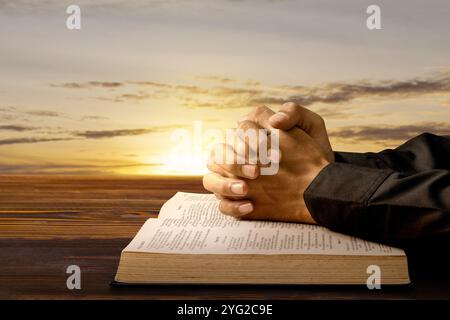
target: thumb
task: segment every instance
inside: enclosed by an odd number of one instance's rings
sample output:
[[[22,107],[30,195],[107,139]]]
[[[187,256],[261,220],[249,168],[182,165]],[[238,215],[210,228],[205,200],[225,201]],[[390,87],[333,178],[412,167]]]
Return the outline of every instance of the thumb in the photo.
[[[269,124],[274,128],[286,131],[288,131],[296,127],[301,129],[310,136],[325,150],[332,150],[327,134],[325,124],[322,117],[312,111],[293,102],[289,102],[282,105],[278,112],[273,115],[269,118]]]
[[[289,130],[297,126],[309,134],[314,131],[315,123],[319,120],[320,116],[309,110],[295,103],[291,102],[286,102],[288,103],[283,104],[277,113],[276,113],[269,118],[269,123],[275,128],[283,130]]]

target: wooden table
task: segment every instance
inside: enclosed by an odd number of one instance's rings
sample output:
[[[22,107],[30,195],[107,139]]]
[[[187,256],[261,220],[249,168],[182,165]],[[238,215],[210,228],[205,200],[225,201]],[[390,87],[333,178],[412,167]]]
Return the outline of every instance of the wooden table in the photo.
[[[0,299],[228,299],[265,299],[450,299],[450,282],[432,274],[416,280],[415,286],[408,288],[385,289],[373,291],[360,287],[253,286],[177,286],[111,287],[110,283],[114,278],[121,250],[125,247],[147,218],[156,216],[161,205],[177,191],[202,192],[201,178],[183,178],[68,176],[15,176],[5,175],[0,177]],[[82,290],[68,290],[66,286],[66,267],[74,264],[80,266],[82,273]]]

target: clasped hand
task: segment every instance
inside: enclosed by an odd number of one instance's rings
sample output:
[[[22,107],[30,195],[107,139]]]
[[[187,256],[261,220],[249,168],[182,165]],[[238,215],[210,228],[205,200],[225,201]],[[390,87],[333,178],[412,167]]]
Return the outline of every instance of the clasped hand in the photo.
[[[305,191],[321,170],[334,160],[333,154],[323,119],[318,115],[309,110],[294,103],[285,103],[277,113],[266,107],[258,107],[253,110],[238,123],[238,128],[245,131],[264,128],[270,132],[275,129],[279,129],[279,168],[275,175],[261,175],[262,164],[258,163],[229,164],[217,160],[216,153],[225,149],[231,150],[235,160],[250,148],[247,144],[244,151],[236,145],[218,145],[212,150],[208,164],[208,168],[211,172],[203,177],[203,184],[206,189],[214,193],[220,200],[219,208],[222,213],[243,219],[285,221],[316,224],[305,203],[303,195]]]

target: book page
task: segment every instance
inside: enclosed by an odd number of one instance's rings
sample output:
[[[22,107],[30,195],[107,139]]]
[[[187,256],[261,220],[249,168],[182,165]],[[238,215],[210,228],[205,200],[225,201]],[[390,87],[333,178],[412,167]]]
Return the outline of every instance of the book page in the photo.
[[[213,195],[207,194],[178,193],[164,205],[158,219],[149,219],[124,251],[160,253],[189,254],[310,254],[333,255],[404,255],[403,250],[398,249],[333,232],[325,228],[313,225],[293,223],[239,220],[222,214],[218,209],[218,201]]]

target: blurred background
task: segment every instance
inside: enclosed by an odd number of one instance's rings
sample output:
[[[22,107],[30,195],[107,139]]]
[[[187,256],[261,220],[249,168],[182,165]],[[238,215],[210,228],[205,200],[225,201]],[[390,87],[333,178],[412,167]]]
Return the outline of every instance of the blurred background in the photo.
[[[297,101],[325,117],[334,150],[367,152],[395,147],[411,137],[426,131],[438,134],[450,134],[450,1],[375,1],[381,8],[381,30],[368,30],[366,9],[374,1],[296,1],[292,0],[154,1],[48,1],[0,0],[0,174],[100,174],[197,175],[204,171],[203,164],[189,157],[176,163],[167,160],[175,142],[170,138],[175,129],[193,130],[193,121],[201,121],[204,129],[233,127],[238,119],[254,106],[263,104],[275,108],[285,101]],[[73,3],[81,7],[81,30],[66,29],[66,8]]]

